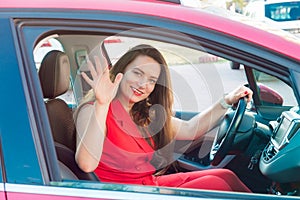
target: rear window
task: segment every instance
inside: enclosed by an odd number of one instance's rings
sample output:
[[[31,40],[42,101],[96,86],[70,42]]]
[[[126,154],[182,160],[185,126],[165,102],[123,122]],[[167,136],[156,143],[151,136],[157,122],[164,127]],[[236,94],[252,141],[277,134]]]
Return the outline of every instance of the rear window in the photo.
[[[285,2],[270,4],[266,4],[265,7],[265,16],[275,21],[288,21],[299,20],[300,16],[300,1],[296,1],[298,2]]]

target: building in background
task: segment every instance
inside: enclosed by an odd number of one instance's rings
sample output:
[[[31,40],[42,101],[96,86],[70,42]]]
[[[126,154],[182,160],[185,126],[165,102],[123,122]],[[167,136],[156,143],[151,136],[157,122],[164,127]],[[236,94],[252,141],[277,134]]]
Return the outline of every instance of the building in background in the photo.
[[[254,19],[263,21],[271,24],[279,28],[287,31],[300,37],[300,0],[251,0],[247,5],[244,10],[244,15],[248,16]]]

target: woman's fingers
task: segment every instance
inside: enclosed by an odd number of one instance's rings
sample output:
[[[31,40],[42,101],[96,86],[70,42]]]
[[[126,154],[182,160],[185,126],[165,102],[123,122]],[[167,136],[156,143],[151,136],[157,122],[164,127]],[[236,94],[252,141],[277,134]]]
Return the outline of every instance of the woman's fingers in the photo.
[[[93,88],[93,80],[90,79],[86,74],[87,73],[82,72],[81,74],[85,81]]]
[[[89,69],[93,79],[94,81],[97,77],[97,73],[95,69],[95,68],[90,60],[88,60],[87,63]]]
[[[105,67],[102,73],[102,75],[108,74],[109,76],[109,67],[107,67],[109,66]]]
[[[116,95],[118,88],[122,79],[123,75],[122,73],[119,73],[115,78],[113,85],[113,91],[114,89],[113,96],[115,96]]]
[[[104,69],[101,65],[101,62],[99,57],[96,56],[94,57],[95,61],[95,66],[94,66],[91,61],[88,61],[88,67],[92,76],[91,78],[85,73],[83,72],[81,73],[82,77],[93,89],[96,97],[99,102],[106,103],[112,100],[116,94],[120,83],[122,79],[123,75],[122,73],[117,74],[114,81],[111,81],[110,76],[110,71],[108,66],[107,65]]]
[[[226,99],[228,104],[233,104],[237,103],[240,98],[246,97],[248,102],[250,102],[252,98],[253,94],[252,90],[249,88],[244,86],[240,86],[230,93],[229,94]]]
[[[244,92],[244,97],[246,97],[248,102],[251,101],[253,94],[253,93],[248,87]]]
[[[88,68],[91,74],[92,78],[93,79],[89,78],[84,72],[84,78],[92,87],[93,83],[91,82],[99,81],[102,76],[106,73],[109,74],[109,70],[108,67],[103,68],[101,65],[101,62],[99,57],[97,56],[94,57],[95,65],[94,67],[93,63],[89,60],[87,62]]]
[[[252,91],[250,88],[243,86],[242,85],[241,91],[241,95],[239,96],[244,97],[246,97],[248,102],[252,99],[253,92]]]
[[[100,58],[98,56],[94,56],[95,65],[96,71],[98,74],[98,75],[102,75],[103,73],[103,69],[101,65]]]
[[[114,85],[118,86],[120,83],[123,77],[123,74],[122,73],[118,73],[116,77],[115,76]]]

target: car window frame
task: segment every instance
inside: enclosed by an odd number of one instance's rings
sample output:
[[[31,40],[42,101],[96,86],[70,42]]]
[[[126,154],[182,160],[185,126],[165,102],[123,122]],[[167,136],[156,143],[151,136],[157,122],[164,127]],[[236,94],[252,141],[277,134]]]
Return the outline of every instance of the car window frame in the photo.
[[[275,120],[280,116],[283,111],[289,110],[292,106],[280,105],[264,105],[261,101],[260,97],[258,95],[258,87],[256,79],[253,74],[253,69],[255,68],[252,68],[245,66],[245,71],[247,75],[249,86],[253,92],[253,99],[255,106],[255,107],[251,109],[255,109],[257,113],[256,120],[263,123],[267,125],[268,124],[270,120]],[[278,75],[276,76],[273,77],[279,78],[280,76]],[[286,83],[286,80],[280,80],[285,83]],[[294,90],[292,86],[290,84],[289,86]],[[296,94],[295,97],[297,99]]]

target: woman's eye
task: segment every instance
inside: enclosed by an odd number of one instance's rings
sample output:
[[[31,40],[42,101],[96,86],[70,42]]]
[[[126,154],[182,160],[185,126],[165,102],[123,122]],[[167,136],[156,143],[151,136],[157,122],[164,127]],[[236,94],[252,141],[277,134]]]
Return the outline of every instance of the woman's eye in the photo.
[[[156,80],[152,79],[150,79],[149,82],[151,84],[156,84]]]
[[[133,71],[134,74],[138,76],[142,76],[142,73],[138,71]]]

